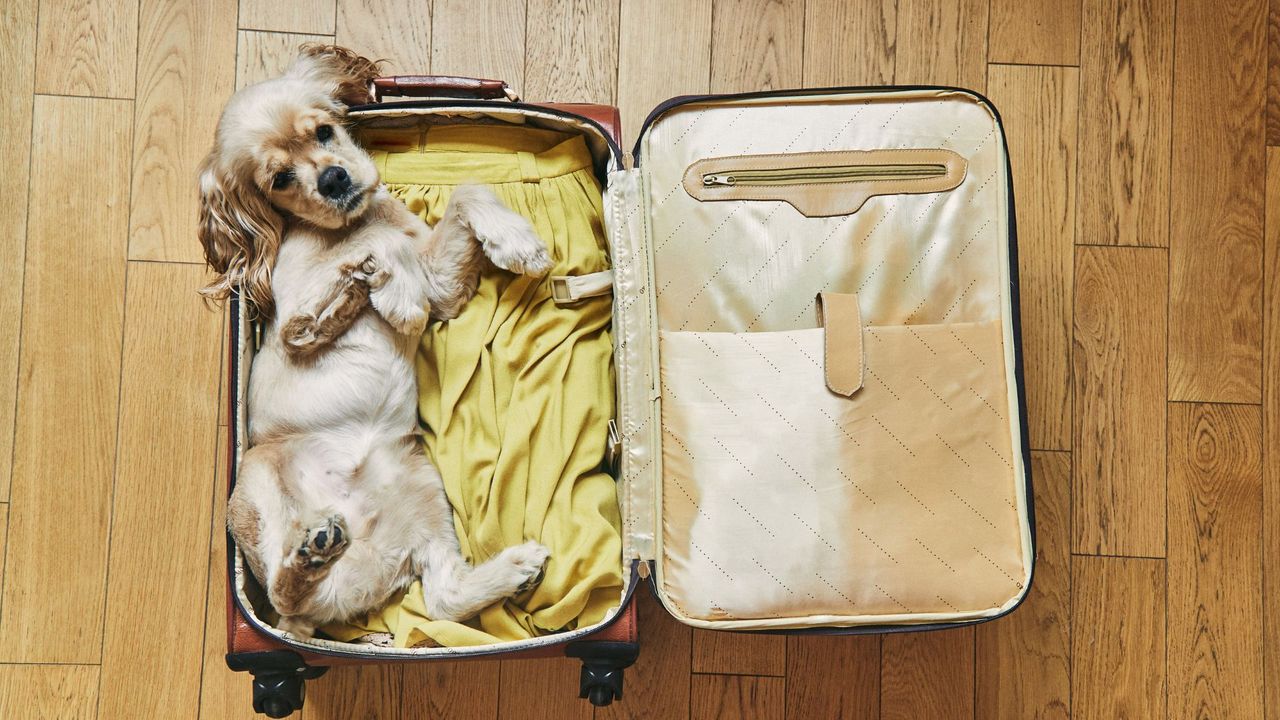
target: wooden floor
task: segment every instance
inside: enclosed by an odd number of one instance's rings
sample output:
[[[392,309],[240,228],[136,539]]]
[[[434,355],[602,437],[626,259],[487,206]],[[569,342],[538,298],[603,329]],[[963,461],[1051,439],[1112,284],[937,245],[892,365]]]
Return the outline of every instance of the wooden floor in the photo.
[[[641,597],[643,657],[628,675],[626,699],[595,718],[1280,718],[1280,682],[1266,676],[1280,661],[1280,147],[1280,81],[1280,1],[1245,0],[372,0],[1,0],[0,9],[0,333],[0,718],[232,718],[249,716],[249,680],[224,669],[223,486],[216,459],[226,431],[218,410],[222,323],[193,294],[204,275],[194,234],[194,167],[209,145],[218,108],[234,88],[277,70],[301,40],[333,40],[393,60],[392,69],[505,78],[530,99],[620,104],[630,139],[649,107],[678,93],[853,84],[957,84],[987,93],[1004,114],[1017,186],[1023,321],[1040,555],[1032,597],[1010,618],[966,630],[877,638],[794,638],[691,632]],[[311,686],[305,718],[588,718],[593,709],[575,698],[577,668],[572,662],[495,662],[335,671]]]

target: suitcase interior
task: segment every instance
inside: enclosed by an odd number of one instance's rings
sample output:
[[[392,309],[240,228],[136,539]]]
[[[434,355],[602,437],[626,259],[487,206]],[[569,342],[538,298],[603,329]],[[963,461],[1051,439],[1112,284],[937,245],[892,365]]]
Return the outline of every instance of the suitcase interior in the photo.
[[[1017,606],[1030,587],[1034,536],[1019,350],[1012,197],[1003,132],[993,107],[971,92],[943,88],[870,88],[678,98],[656,109],[644,126],[629,170],[618,147],[598,123],[565,107],[459,100],[408,101],[352,108],[351,117],[358,125],[391,127],[428,123],[507,123],[582,133],[592,151],[605,189],[606,227],[614,269],[614,343],[618,393],[618,494],[623,523],[623,590],[617,607],[598,625],[559,634],[474,648],[387,648],[288,638],[259,619],[265,600],[237,550],[231,560],[235,602],[251,625],[293,649],[348,658],[460,657],[542,649],[597,632],[618,618],[640,581],[649,579],[668,612],[687,624],[713,629],[866,632],[946,626],[995,618]],[[813,302],[816,292],[856,294],[861,313],[863,387],[851,399],[829,393],[823,382],[824,339]],[[245,392],[258,329],[235,304],[232,479],[246,445]],[[763,179],[725,188],[704,180],[728,172]],[[877,177],[908,167],[928,178]]]

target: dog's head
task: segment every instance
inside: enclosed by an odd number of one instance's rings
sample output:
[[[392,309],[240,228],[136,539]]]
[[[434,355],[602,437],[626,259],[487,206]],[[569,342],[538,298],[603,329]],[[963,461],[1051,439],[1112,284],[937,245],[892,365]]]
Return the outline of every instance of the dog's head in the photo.
[[[346,106],[368,102],[370,82],[378,75],[378,63],[336,46],[306,45],[284,75],[242,89],[229,99],[218,125],[214,147],[201,168],[199,234],[207,262],[218,275],[202,292],[207,298],[224,299],[233,286],[240,286],[247,300],[263,314],[269,314],[272,303],[270,276],[287,217],[327,230],[341,228],[362,216],[380,179],[372,159],[354,141],[342,123]]]

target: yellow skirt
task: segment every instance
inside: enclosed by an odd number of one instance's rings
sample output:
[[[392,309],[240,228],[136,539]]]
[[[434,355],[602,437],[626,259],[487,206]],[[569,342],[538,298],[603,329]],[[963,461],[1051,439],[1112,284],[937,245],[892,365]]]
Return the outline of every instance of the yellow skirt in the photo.
[[[417,362],[420,420],[424,426],[426,448],[443,477],[464,556],[478,564],[506,548],[533,538],[552,551],[543,580],[534,590],[489,608],[465,624],[431,620],[426,614],[418,581],[382,611],[353,624],[324,627],[328,636],[347,641],[371,632],[391,632],[398,648],[429,644],[465,646],[517,640],[596,624],[619,602],[622,590],[620,524],[614,479],[600,470],[615,398],[610,330],[611,297],[597,297],[562,306],[553,303],[549,283],[494,269],[484,272],[477,292],[458,318],[431,326],[422,339]],[[601,190],[591,168],[592,159],[582,137],[536,129],[493,126],[444,126],[371,132],[365,137],[389,190],[429,224],[438,222],[456,184],[489,184],[506,205],[528,218],[555,258],[551,275],[580,275],[609,269],[603,230]]]

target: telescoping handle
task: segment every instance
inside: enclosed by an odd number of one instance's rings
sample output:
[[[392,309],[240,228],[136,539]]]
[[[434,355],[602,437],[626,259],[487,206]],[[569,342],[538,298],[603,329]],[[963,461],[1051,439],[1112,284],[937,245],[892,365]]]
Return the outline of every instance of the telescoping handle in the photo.
[[[375,78],[373,82],[374,99],[379,102],[385,97],[393,96],[406,97],[444,97],[459,98],[520,100],[518,96],[505,81],[489,79],[436,75],[401,75]]]

